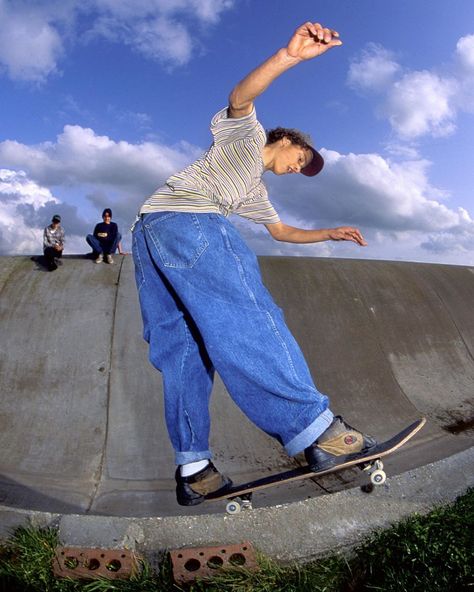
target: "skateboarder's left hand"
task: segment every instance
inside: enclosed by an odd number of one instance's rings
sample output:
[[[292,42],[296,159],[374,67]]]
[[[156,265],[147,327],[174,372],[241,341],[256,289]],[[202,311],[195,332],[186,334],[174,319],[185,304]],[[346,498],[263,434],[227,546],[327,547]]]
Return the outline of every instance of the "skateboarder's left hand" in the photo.
[[[328,230],[330,240],[338,241],[341,240],[346,240],[354,242],[362,246],[367,246],[367,243],[358,229],[356,228],[344,226]]]

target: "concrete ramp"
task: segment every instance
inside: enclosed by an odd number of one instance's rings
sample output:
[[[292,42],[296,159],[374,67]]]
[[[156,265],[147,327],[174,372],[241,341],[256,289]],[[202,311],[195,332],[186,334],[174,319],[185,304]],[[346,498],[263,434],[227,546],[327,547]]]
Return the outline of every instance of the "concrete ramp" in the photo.
[[[142,332],[131,257],[117,258],[117,265],[97,265],[84,257],[65,257],[63,267],[50,274],[28,257],[0,258],[0,505],[63,514],[92,514],[145,517],[220,512],[223,504],[205,504],[188,510],[175,504],[173,455],[164,426],[160,375],[150,366]],[[319,389],[331,397],[333,410],[343,415],[349,422],[383,440],[422,414],[428,418],[428,425],[410,444],[386,463],[388,476],[443,459],[474,445],[474,268],[453,266],[375,261],[266,257],[259,259],[266,284],[285,313],[286,319],[305,353]],[[301,459],[288,459],[275,441],[258,431],[236,408],[218,378],[212,400],[213,427],[211,443],[217,464],[238,482],[296,466]],[[308,481],[289,487],[279,487],[257,495],[254,506],[301,500],[352,487],[361,481],[360,471],[353,470],[315,482]]]

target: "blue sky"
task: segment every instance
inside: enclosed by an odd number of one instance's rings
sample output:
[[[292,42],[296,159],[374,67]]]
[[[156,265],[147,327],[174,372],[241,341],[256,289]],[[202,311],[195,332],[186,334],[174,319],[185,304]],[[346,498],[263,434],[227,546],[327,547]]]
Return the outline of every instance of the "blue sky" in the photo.
[[[205,149],[210,141],[209,120],[224,105],[234,84],[285,43],[297,26],[308,19],[339,30],[343,45],[282,75],[256,103],[257,115],[266,129],[280,125],[307,131],[326,158],[325,170],[316,178],[264,176],[272,201],[284,222],[307,228],[357,224],[370,244],[362,249],[350,243],[324,243],[313,245],[288,245],[274,242],[263,227],[233,218],[252,247],[260,254],[323,256],[422,261],[474,265],[474,1],[465,0],[449,3],[438,0],[300,0],[296,2],[273,0],[0,0],[0,254],[40,253],[42,230],[55,212],[61,213],[68,238],[66,253],[88,252],[84,237],[100,218],[103,207],[111,206],[129,249],[129,228],[142,201],[173,172],[185,166]]]

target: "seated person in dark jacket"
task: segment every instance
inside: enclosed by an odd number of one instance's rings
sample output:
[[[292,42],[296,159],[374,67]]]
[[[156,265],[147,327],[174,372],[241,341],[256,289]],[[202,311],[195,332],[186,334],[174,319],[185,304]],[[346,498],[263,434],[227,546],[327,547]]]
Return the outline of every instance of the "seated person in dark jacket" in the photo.
[[[119,253],[121,253],[120,243],[121,239],[121,235],[118,231],[117,223],[112,222],[112,212],[110,208],[105,208],[102,214],[103,222],[96,225],[93,234],[87,235],[86,240],[93,250],[93,254],[96,263],[101,263],[105,260],[108,264],[113,264],[112,254],[119,248]]]

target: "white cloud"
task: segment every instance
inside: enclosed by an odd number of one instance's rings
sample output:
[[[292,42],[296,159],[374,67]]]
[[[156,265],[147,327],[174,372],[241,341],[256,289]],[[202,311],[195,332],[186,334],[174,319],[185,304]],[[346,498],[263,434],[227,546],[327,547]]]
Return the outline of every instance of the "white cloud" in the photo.
[[[219,20],[221,13],[232,8],[234,4],[234,0],[191,0],[191,6],[193,6],[200,19],[205,22],[215,23]],[[186,4],[186,2],[181,2],[182,4]]]
[[[233,7],[235,0],[135,0],[133,3],[128,0],[95,0],[92,4],[98,12],[112,15],[121,20],[126,20],[138,17],[143,18],[156,16],[160,14],[167,16],[173,15],[196,16],[199,21],[210,23],[216,23],[223,12]]]
[[[97,217],[104,207],[113,207],[114,218],[126,233],[144,199],[173,172],[184,167],[198,156],[200,150],[185,143],[173,148],[156,143],[148,142],[133,144],[123,141],[117,142],[106,136],[99,136],[91,129],[78,126],[66,126],[55,142],[46,142],[33,147],[13,141],[0,142],[0,163],[10,171],[4,172],[2,202],[9,207],[0,211],[1,221],[10,224],[18,212],[24,217],[26,226],[43,228],[47,219],[53,215],[53,206],[60,207],[68,232],[77,238],[68,241],[68,252],[75,248],[84,251],[83,237],[96,221],[87,210],[79,215],[76,207],[56,197],[60,194],[86,196],[94,211],[93,216]],[[31,241],[19,247],[12,242],[8,247],[12,253],[24,252],[32,245]],[[4,251],[10,236],[3,227]],[[80,200],[82,210],[84,210],[84,199]]]
[[[428,176],[430,163],[424,160],[391,161],[377,154],[343,154],[333,151],[323,150],[326,163],[323,173],[315,180],[297,176],[278,178],[268,175],[267,183],[277,209],[285,223],[306,228],[320,228],[347,225],[359,227],[370,244],[362,250],[352,243],[324,243],[312,245],[297,245],[276,244],[250,227],[246,233],[251,244],[265,254],[383,258],[470,264],[474,263],[474,220],[465,209],[448,207],[449,194],[431,185]]]
[[[456,100],[457,107],[461,110],[474,114],[474,35],[468,35],[460,39],[457,44],[456,49],[457,66],[459,67],[457,74],[459,90]]]
[[[388,142],[385,146],[385,151],[390,155],[401,160],[408,161],[421,160],[420,154],[418,150],[415,146],[403,143],[393,142]]]
[[[379,45],[369,44],[359,57],[355,58],[350,65],[347,80],[348,85],[359,91],[378,91],[382,98],[376,108],[377,116],[388,119],[393,130],[402,141],[412,141],[425,136],[437,137],[452,134],[456,128],[456,120],[459,110],[474,111],[474,35],[469,35],[459,39],[449,65],[431,69],[413,71],[405,70],[395,61],[392,53]]]
[[[41,252],[42,244],[42,229],[35,226],[25,220],[18,208],[23,206],[34,211],[38,211],[48,206],[56,206],[58,201],[51,193],[49,189],[38,185],[29,179],[24,171],[13,171],[5,169],[0,169],[0,254],[25,254]]]
[[[141,53],[148,58],[178,66],[186,64],[190,59],[192,55],[193,43],[191,36],[185,26],[178,22],[163,17],[159,17],[151,21],[145,20],[138,21],[133,28],[133,32],[132,36],[124,38],[124,41],[133,46]]]
[[[356,89],[374,91],[381,91],[386,89],[401,69],[399,65],[393,58],[393,54],[381,46],[376,44],[370,43],[362,53],[360,57],[351,62],[348,75],[348,82],[351,87]]]
[[[38,10],[14,9],[4,0],[0,2],[0,63],[12,79],[25,80],[36,82],[41,82],[49,75],[56,71],[57,63],[63,52],[63,44],[59,33],[51,24],[47,16]]]
[[[42,82],[57,71],[59,62],[66,50],[67,45],[84,39],[89,41],[99,38],[112,42],[126,44],[147,58],[160,62],[169,67],[180,66],[190,61],[199,48],[199,37],[203,29],[217,23],[224,12],[232,8],[235,0],[137,0],[133,2],[126,0],[90,0],[86,2],[79,0],[46,0],[40,3],[30,0],[19,3],[12,0],[0,0],[0,64],[11,79]]]
[[[23,254],[42,254],[43,228],[50,223],[53,215],[58,214],[62,216],[62,224],[66,232],[65,254],[85,253],[90,250],[85,241],[86,234],[90,232],[93,227],[93,223],[82,216],[77,206],[66,203],[54,195],[50,189],[32,180],[24,170],[0,169],[0,255]]]
[[[196,25],[203,27],[217,24],[223,12],[233,7],[234,0],[138,0],[132,3],[128,0],[96,0],[96,18],[88,34],[89,38],[96,36],[127,44],[146,57],[171,66],[185,65],[192,57],[198,46],[198,31]]]
[[[458,212],[459,216],[459,222],[454,231],[441,231],[436,233],[430,234],[427,238],[420,246],[427,251],[438,255],[453,254],[457,254],[474,264],[473,246],[474,232],[474,221],[467,210],[463,208],[459,208]]]
[[[464,69],[470,73],[474,74],[474,35],[467,35],[467,36],[460,38],[456,46],[456,53],[459,60]]]
[[[430,163],[424,159],[402,157],[392,160],[376,154],[344,154],[323,149],[326,164],[324,171],[316,180],[298,176],[278,177],[269,174],[264,177],[271,196],[284,222],[308,228],[334,227],[340,225],[359,226],[370,243],[368,248],[362,250],[352,243],[324,243],[313,245],[289,245],[272,241],[263,228],[244,221],[237,223],[258,254],[362,257],[474,263],[474,221],[466,210],[449,207],[449,194],[433,186],[428,177]],[[8,213],[10,223],[17,214],[21,215],[25,236],[32,227],[34,232],[43,227],[57,208],[62,215],[69,234],[78,239],[68,243],[68,250],[76,244],[81,253],[85,249],[83,237],[92,227],[103,208],[110,205],[114,211],[114,218],[125,233],[145,197],[171,174],[196,158],[200,150],[185,144],[171,149],[157,142],[133,144],[98,135],[91,129],[67,125],[55,141],[33,146],[7,141],[0,144],[0,162],[10,170],[3,193],[1,217]],[[61,201],[60,196],[72,193],[87,197],[92,213],[87,212],[82,198],[80,216],[77,207]],[[8,236],[2,226],[1,231],[6,238],[2,247],[5,253]],[[19,252],[13,243],[8,246],[11,252]]]
[[[389,92],[384,109],[393,128],[400,137],[410,139],[429,134],[433,136],[447,136],[455,130],[455,119],[456,113],[452,101],[457,91],[455,82],[427,71],[418,71],[407,74],[400,80],[394,83]]]
[[[316,182],[300,177],[291,179],[291,192],[289,191],[290,179],[284,179],[281,183],[292,197],[277,197],[278,201],[286,211],[295,213],[295,206],[299,219],[311,224],[329,221],[333,224],[351,224],[362,225],[366,228],[390,232],[403,232],[412,230],[426,232],[455,229],[459,227],[462,217],[459,211],[451,210],[442,202],[449,198],[448,194],[432,186],[428,179],[429,162],[422,160],[395,162],[388,160],[377,154],[341,154],[335,151],[323,150],[326,165],[323,173]],[[296,188],[296,195],[301,195],[300,200],[294,199]]]
[[[34,146],[30,146],[9,140],[0,143],[0,160],[6,166],[24,169],[39,183],[49,186],[73,184],[86,184],[119,188],[124,192],[139,191],[142,196],[177,169],[189,163],[198,153],[196,148],[184,144],[180,147],[170,148],[160,144],[149,142],[134,144],[123,141],[115,141],[106,136],[97,135],[92,129],[74,125],[67,125],[55,142],[47,142]]]
[[[86,32],[85,37],[89,42],[97,38],[102,38],[114,43],[124,43],[147,58],[157,61],[169,66],[180,66],[186,64],[192,57],[192,53],[195,43],[186,26],[178,21],[163,15],[145,17],[135,14],[128,19],[124,19],[120,13],[115,12],[110,14],[100,15],[94,22],[90,29]]]
[[[107,107],[107,113],[113,116],[118,122],[132,125],[135,129],[144,130],[148,130],[151,128],[152,118],[146,113],[122,109],[110,103]]]

